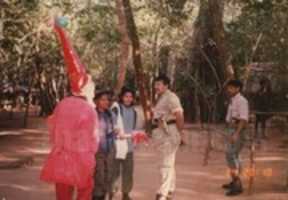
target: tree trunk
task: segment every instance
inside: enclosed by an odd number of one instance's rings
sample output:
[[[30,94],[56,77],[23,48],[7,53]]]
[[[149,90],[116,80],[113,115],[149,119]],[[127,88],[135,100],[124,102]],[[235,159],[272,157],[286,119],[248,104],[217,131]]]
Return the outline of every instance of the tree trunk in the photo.
[[[191,68],[198,69],[199,73],[199,81],[207,93],[207,95],[200,94],[199,102],[207,102],[207,98],[211,98],[211,93],[217,105],[218,120],[223,117],[225,111],[224,108],[224,103],[223,86],[226,80],[230,75],[228,74],[230,70],[227,70],[228,65],[227,60],[227,52],[225,40],[225,35],[223,23],[224,0],[201,0],[200,8],[198,17],[194,25],[194,31],[191,45],[190,64]],[[209,106],[204,103],[201,106],[201,115],[202,121],[207,121],[208,119],[204,113],[210,112]]]
[[[31,102],[30,101],[31,96],[32,92],[33,83],[34,83],[35,76],[32,75],[32,77],[29,84],[28,92],[27,97],[28,95],[28,100],[25,110],[24,119],[23,124],[24,128],[27,128],[29,115],[30,105]],[[32,74],[34,74],[33,72]]]
[[[135,70],[136,79],[137,83],[140,93],[140,100],[143,107],[144,115],[146,124],[146,128],[150,124],[151,118],[151,104],[149,99],[147,90],[145,89],[146,83],[145,76],[142,64],[141,56],[140,43],[134,18],[130,2],[130,0],[122,0],[124,7],[127,24],[127,28],[129,36],[132,46],[132,50],[133,62]]]
[[[170,51],[170,47],[166,45],[160,48],[159,55],[159,74],[169,75],[168,74],[169,63]]]
[[[130,42],[131,44],[127,30],[127,23],[124,10],[124,6],[122,0],[116,0],[116,11],[118,18],[118,30],[121,36],[120,50],[119,65],[118,72],[117,83],[115,91],[116,94],[119,94],[121,89],[124,85],[125,81],[126,73],[127,66],[129,61],[130,47]]]

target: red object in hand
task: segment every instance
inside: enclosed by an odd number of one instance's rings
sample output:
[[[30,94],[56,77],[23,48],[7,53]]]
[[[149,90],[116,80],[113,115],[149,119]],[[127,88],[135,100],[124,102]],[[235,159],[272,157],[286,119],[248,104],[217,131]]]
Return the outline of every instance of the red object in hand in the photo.
[[[58,33],[59,39],[63,49],[63,53],[69,79],[72,93],[76,93],[78,94],[82,91],[81,90],[85,85],[87,83],[88,77],[86,73],[86,69],[84,65],[81,62],[68,37],[64,29],[56,22],[54,24],[54,30]]]
[[[132,136],[133,142],[135,145],[142,143],[148,143],[149,138],[148,137],[146,133],[144,132],[136,132],[134,133],[133,134],[133,138]]]

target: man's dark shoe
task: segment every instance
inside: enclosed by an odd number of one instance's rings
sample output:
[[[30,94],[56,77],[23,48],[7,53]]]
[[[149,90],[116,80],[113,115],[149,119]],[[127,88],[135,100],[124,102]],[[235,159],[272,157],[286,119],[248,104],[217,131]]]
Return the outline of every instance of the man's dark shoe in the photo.
[[[236,196],[244,192],[243,191],[241,180],[240,182],[240,180],[235,183],[233,185],[229,190],[229,191],[226,192],[226,196]]]
[[[163,196],[160,194],[156,194],[156,199],[154,200],[161,200],[159,199]]]
[[[169,192],[167,196],[165,196],[161,194],[157,194],[156,196],[156,200],[173,200],[173,195],[174,193],[173,192]]]
[[[156,196],[156,200],[162,200],[164,196],[160,194],[157,194]],[[168,200],[167,196],[165,199],[166,200]]]
[[[230,190],[226,192],[226,196],[236,196],[241,194],[242,192],[243,194],[243,189],[241,188],[236,188],[238,189],[233,188],[231,189]]]
[[[233,180],[232,182],[225,184],[222,185],[222,188],[225,189],[231,189],[232,188],[234,183],[233,184]]]
[[[122,199],[123,200],[132,200],[132,197],[131,199],[128,193],[124,193]]]
[[[174,193],[170,191],[168,194],[167,199],[168,200],[173,200],[174,194]]]

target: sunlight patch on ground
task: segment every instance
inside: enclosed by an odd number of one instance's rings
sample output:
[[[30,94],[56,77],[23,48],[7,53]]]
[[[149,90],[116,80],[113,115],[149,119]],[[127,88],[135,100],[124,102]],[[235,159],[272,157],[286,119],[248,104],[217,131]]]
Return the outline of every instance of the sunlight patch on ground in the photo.
[[[24,148],[26,149],[22,152],[27,152],[35,154],[48,154],[50,152],[50,148]]]
[[[217,175],[209,173],[197,171],[185,171],[181,170],[183,171],[176,173],[179,175],[186,176],[184,177],[191,176],[206,177],[211,179],[211,178],[215,180],[217,179],[218,180],[223,180],[224,177],[225,179],[226,171],[222,171],[224,172],[220,175]]]
[[[15,184],[0,184],[0,188],[3,187],[5,187],[17,189],[24,191],[31,191],[32,189],[31,187]]]
[[[1,136],[16,135],[14,136],[18,135],[22,135],[23,133],[19,131],[0,131],[0,136]]]
[[[33,133],[37,134],[48,133],[48,131],[44,129],[38,129],[40,128],[36,129],[22,129],[23,132],[28,133]]]
[[[264,157],[257,157],[256,156],[255,161],[261,161],[265,162],[270,161],[288,161],[288,159],[284,157],[276,156],[272,156],[266,157],[268,156]]]

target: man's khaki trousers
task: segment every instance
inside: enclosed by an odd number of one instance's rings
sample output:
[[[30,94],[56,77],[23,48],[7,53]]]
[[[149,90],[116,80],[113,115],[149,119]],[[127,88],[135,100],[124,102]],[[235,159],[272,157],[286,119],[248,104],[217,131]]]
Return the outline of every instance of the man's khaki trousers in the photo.
[[[158,128],[153,131],[153,138],[156,143],[157,148],[159,152],[158,154],[159,156],[159,164],[161,179],[160,178],[161,184],[158,193],[165,197],[166,196],[167,196],[169,192],[174,192],[176,188],[176,173],[175,166],[176,154],[180,144],[180,136],[179,132],[176,127],[176,125],[168,125],[166,130],[163,128]]]

